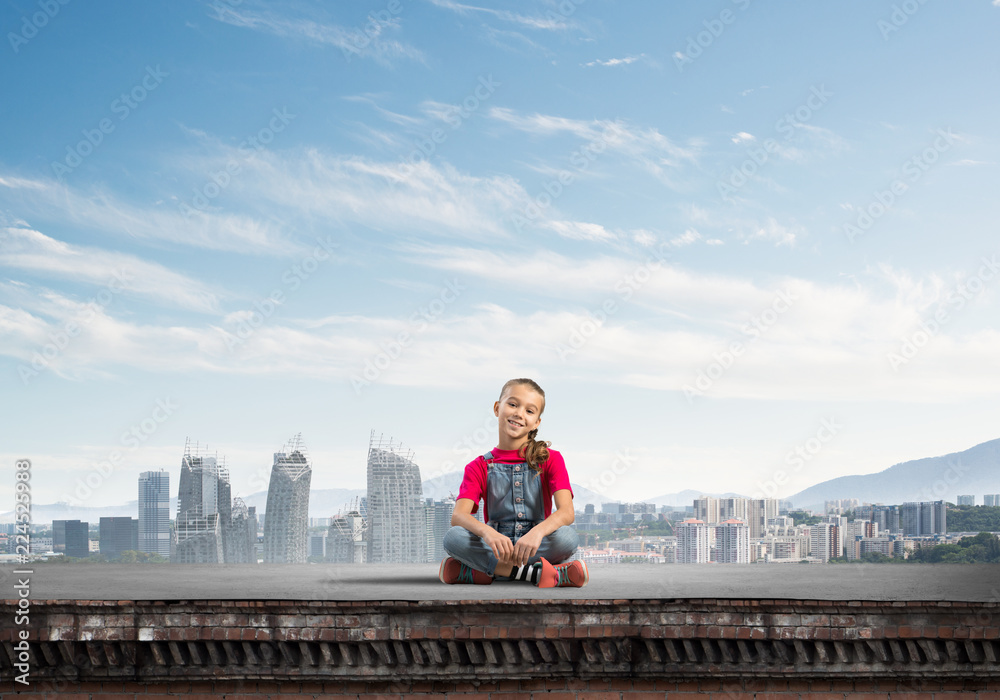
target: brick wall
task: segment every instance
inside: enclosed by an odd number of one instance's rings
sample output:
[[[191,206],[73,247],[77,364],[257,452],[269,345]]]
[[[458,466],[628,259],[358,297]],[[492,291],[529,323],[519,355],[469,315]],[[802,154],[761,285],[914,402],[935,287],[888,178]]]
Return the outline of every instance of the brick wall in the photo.
[[[1000,603],[747,600],[517,600],[483,601],[359,602],[297,601],[32,601],[29,662],[35,696],[68,694],[80,700],[186,695],[211,697],[262,696],[383,696],[396,698],[440,694],[470,698],[614,698],[845,698],[969,698],[1000,700]],[[0,627],[0,694],[26,688],[10,683],[18,658],[14,628]],[[0,619],[12,620],[14,600],[0,604]]]

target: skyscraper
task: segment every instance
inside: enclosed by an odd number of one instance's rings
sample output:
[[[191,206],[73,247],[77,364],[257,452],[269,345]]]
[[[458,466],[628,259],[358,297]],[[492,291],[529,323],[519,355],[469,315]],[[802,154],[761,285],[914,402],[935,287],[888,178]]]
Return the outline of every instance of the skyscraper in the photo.
[[[1000,494],[985,494],[984,497],[984,506],[1000,506]]]
[[[300,432],[292,438],[280,451],[275,453],[268,490],[264,527],[264,563],[306,563],[308,556],[308,517],[309,499],[312,470]]]
[[[256,517],[246,505],[242,499],[237,497],[232,500],[231,522],[228,535],[225,539],[225,563],[257,563],[256,549],[257,529]]]
[[[368,523],[363,517],[358,507],[347,509],[346,514],[340,513],[332,517],[327,542],[327,560],[336,563],[365,563],[367,552],[366,541],[364,537]]]
[[[101,517],[99,521],[99,542],[100,554],[110,558],[118,557],[124,551],[138,551],[138,520],[127,517]]]
[[[694,519],[700,520],[707,524],[715,524],[719,522],[719,499],[715,497],[702,496],[694,500],[693,505],[693,511]]]
[[[53,528],[53,551],[64,551],[67,557],[83,558],[90,556],[89,545],[89,522],[76,520],[57,520],[52,522]],[[55,549],[58,544],[63,549]]]
[[[749,526],[741,520],[729,519],[716,526],[716,561],[720,563],[749,563],[750,548],[749,543]]]
[[[757,539],[763,537],[767,531],[767,521],[778,516],[778,499],[766,498],[764,499],[751,499],[749,506],[749,520],[748,522],[750,530],[749,535],[751,539]]]
[[[677,563],[706,563],[710,562],[709,527],[704,521],[691,518],[685,520],[676,526],[677,542],[676,559]]]
[[[810,526],[810,533],[811,555],[825,563],[832,558],[839,558],[842,554],[840,526],[829,522],[822,522]]]
[[[946,519],[947,505],[943,500],[932,502],[908,502],[900,505],[900,521],[903,534],[909,536],[923,536],[947,533]]]
[[[443,547],[443,539],[446,533],[451,526],[451,517],[454,510],[455,500],[450,498],[442,501],[436,501],[432,499],[425,499],[425,512],[426,520],[425,531],[427,538],[427,561],[439,561],[446,556]]]
[[[975,506],[975,495],[957,495],[957,505],[962,506]]]
[[[393,444],[392,439],[376,438],[372,429],[367,464],[368,561],[372,563],[412,563],[426,561],[426,542],[421,483],[419,468],[412,460],[412,451],[403,449],[402,444]]]
[[[178,563],[223,563],[225,559],[223,535],[224,523],[227,534],[231,513],[231,490],[228,471],[224,465],[219,465],[218,456],[207,456],[208,447],[187,440],[179,482],[177,519],[175,523],[174,544],[171,561]]]
[[[138,551],[158,554],[165,558],[170,556],[169,472],[162,470],[142,472],[139,476],[138,485]]]

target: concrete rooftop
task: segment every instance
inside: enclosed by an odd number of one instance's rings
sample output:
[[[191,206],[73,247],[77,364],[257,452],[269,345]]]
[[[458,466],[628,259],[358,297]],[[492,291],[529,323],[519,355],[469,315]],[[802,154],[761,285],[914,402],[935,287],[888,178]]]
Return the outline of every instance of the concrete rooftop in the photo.
[[[37,563],[29,566],[0,566],[1,600],[14,598],[14,569],[31,569],[30,598],[34,600],[270,600],[387,601],[554,599],[739,599],[1000,602],[1000,565],[921,565],[913,564],[793,565],[592,565],[590,584],[584,588],[540,589],[523,583],[497,582],[487,586],[445,585],[437,581],[437,564],[381,565],[134,565]]]

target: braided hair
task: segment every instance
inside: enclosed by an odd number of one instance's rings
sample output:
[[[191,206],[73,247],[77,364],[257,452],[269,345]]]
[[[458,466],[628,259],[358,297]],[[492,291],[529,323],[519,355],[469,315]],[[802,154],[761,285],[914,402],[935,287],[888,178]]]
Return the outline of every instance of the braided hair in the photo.
[[[548,447],[552,444],[547,441],[535,440],[539,429],[535,428],[528,433],[527,442],[519,449],[519,454],[535,472],[541,472],[541,466],[549,457]],[[511,386],[520,385],[526,385],[541,396],[543,400],[539,415],[544,411],[544,402],[545,394],[541,387],[533,380],[529,378],[516,378],[508,381],[503,385],[499,399],[502,403],[507,391]]]

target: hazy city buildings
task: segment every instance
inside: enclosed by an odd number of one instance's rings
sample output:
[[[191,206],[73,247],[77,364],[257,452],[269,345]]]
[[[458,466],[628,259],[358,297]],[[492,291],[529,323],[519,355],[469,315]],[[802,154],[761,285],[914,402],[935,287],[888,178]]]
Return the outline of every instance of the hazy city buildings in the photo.
[[[264,563],[306,563],[308,555],[308,509],[312,469],[300,433],[295,436],[280,452],[275,453],[267,495],[266,518],[264,524]]]
[[[962,506],[975,506],[975,495],[957,495],[957,505]]]
[[[376,438],[373,430],[371,434],[367,463],[368,561],[372,563],[402,563],[426,561],[427,552],[421,479],[418,466],[412,461],[412,452],[380,436]]]
[[[810,542],[811,556],[825,563],[832,558],[842,557],[840,526],[832,523],[826,522],[810,526]]]
[[[248,508],[243,500],[237,497],[233,499],[231,513],[231,524],[227,535],[224,539],[225,563],[257,563],[256,545],[258,528],[257,522],[253,508]]]
[[[223,532],[224,526],[227,535],[231,521],[231,490],[228,472],[224,465],[220,465],[217,456],[207,456],[208,447],[187,440],[179,478],[177,511],[171,556],[171,561],[177,563],[223,563],[225,559]]]
[[[749,527],[743,520],[729,519],[716,526],[716,561],[720,563],[750,563],[750,542]]]
[[[77,520],[54,520],[52,524],[53,530],[53,551],[63,551],[67,557],[83,558],[90,556],[89,535],[89,522]]]
[[[939,534],[945,534],[947,530],[946,520],[947,506],[943,500],[932,502],[908,502],[900,505],[900,523],[903,534],[907,536],[925,536]]]
[[[677,525],[675,529],[677,540],[676,559],[678,563],[708,563],[710,559],[709,526],[704,521],[694,518],[690,518]]]
[[[984,497],[984,506],[1000,506],[1000,494],[985,494]]]
[[[367,522],[363,517],[358,507],[347,510],[346,514],[339,514],[332,518],[326,543],[327,560],[334,563],[365,563],[367,556],[367,543],[364,538],[367,526]]]
[[[138,483],[138,551],[154,554],[158,554],[164,558],[169,558],[171,546],[170,533],[170,507],[169,472],[162,470],[140,472]]]
[[[100,554],[109,558],[116,558],[124,551],[138,551],[138,520],[127,517],[101,517],[99,521],[99,548]]]
[[[427,538],[427,561],[439,561],[446,556],[443,547],[443,541],[445,534],[451,526],[451,518],[455,504],[455,499],[449,499],[442,501],[436,501],[432,499],[425,499],[425,530]]]

